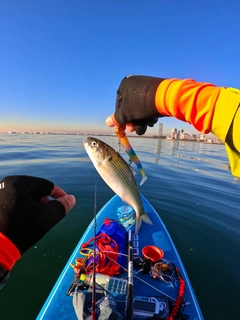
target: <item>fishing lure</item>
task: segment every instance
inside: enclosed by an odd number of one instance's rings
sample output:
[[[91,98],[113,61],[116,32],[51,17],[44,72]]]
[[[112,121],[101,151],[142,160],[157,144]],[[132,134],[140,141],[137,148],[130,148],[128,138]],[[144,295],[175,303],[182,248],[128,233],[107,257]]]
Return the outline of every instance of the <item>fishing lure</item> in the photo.
[[[133,161],[136,165],[137,167],[140,171],[142,175],[142,179],[140,183],[141,186],[145,181],[146,181],[147,177],[140,161],[132,147],[127,137],[123,126],[118,126],[115,131],[119,139],[119,140],[129,156],[132,162]]]

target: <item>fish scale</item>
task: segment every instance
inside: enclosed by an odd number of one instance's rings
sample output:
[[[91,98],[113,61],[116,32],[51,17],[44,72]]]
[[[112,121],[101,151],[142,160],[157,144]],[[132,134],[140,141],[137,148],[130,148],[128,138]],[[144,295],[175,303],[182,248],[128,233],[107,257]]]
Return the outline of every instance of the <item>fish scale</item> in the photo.
[[[121,156],[116,152],[110,161],[112,161],[113,168],[114,168],[125,181],[126,182],[126,186],[130,189],[136,200],[143,212],[144,212],[144,209],[143,209],[141,200],[139,192],[137,186],[134,176],[130,167]],[[121,161],[118,161],[114,159],[117,158],[117,159],[121,158]],[[109,148],[111,148],[114,152],[116,151],[109,146]]]
[[[126,173],[124,166],[125,165],[120,165],[122,164],[113,160],[112,159],[113,163],[112,163],[117,172],[121,173],[120,174],[124,179],[125,180],[128,187],[129,188],[130,188],[132,193],[134,194],[136,200],[137,199],[139,198],[139,203],[142,207],[142,204],[140,199],[139,192],[136,192],[137,185],[136,187],[136,185],[135,180],[132,173],[131,174],[132,182],[134,182],[134,185],[131,185],[133,184],[129,182],[129,177]],[[123,159],[122,156],[121,158]],[[143,211],[143,208],[142,209]]]
[[[134,176],[133,171],[130,167],[128,163],[122,158],[118,152],[104,142],[96,138],[88,137],[87,142],[83,142],[86,150],[93,164],[100,175],[103,179],[115,193],[121,197],[123,201],[130,205],[135,211],[136,215],[136,226],[135,231],[137,234],[142,222],[143,220],[151,225],[151,221],[145,212],[142,203],[140,195]]]

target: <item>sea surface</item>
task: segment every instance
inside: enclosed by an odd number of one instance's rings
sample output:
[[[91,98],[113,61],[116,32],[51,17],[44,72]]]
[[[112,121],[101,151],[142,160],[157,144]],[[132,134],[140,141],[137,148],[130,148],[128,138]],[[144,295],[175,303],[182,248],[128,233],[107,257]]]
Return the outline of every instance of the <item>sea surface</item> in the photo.
[[[184,263],[203,313],[206,320],[240,319],[240,214],[239,210],[240,196],[240,180],[231,174],[224,146],[186,141],[171,141],[138,137],[129,139],[144,167],[149,179],[139,188],[141,192],[156,209],[167,227]],[[114,194],[96,172],[85,151],[81,141],[87,137],[75,135],[6,134],[0,134],[0,177],[23,174],[43,177],[52,181],[70,194],[74,194],[78,203],[61,222],[56,226],[41,240],[24,254],[13,269],[10,278],[5,286],[0,292],[0,320],[30,320],[35,319],[50,291],[81,236],[93,217],[95,180],[97,181],[97,208],[100,209]],[[117,138],[112,136],[99,138],[117,149]],[[141,175],[137,174],[137,180],[141,181]]]

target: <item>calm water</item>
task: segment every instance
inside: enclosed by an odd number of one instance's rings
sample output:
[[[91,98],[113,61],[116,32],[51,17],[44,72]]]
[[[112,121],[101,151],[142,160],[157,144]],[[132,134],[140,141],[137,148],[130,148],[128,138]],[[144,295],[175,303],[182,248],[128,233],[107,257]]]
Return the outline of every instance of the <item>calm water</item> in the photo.
[[[239,303],[240,281],[239,267],[240,263],[240,222],[239,205],[240,181],[232,176],[229,170],[224,146],[198,143],[136,138],[130,138],[131,142],[143,164],[149,178],[140,190],[161,215],[178,249],[191,280],[205,319],[240,319]],[[95,170],[82,145],[84,137],[71,135],[46,135],[16,134],[6,135],[0,134],[0,177],[17,174],[25,174],[44,177],[54,182],[67,192],[76,196],[77,204],[67,216],[34,247],[27,251],[14,268],[7,284],[0,292],[0,304],[1,320],[31,320],[35,318],[76,244],[93,217],[93,209]],[[97,203],[98,209],[114,195],[98,175],[97,184]],[[118,139],[112,137],[102,137],[101,139],[116,148]],[[139,182],[142,177],[138,174]]]

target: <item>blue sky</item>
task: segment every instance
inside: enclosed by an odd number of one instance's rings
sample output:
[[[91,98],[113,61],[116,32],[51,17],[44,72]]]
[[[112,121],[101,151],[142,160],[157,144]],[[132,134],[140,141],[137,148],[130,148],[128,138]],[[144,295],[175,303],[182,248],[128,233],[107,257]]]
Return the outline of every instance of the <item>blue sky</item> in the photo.
[[[122,78],[129,74],[148,75],[162,77],[192,78],[199,81],[208,81],[220,86],[228,86],[239,87],[240,67],[240,47],[239,43],[240,25],[239,21],[240,3],[235,0],[203,0],[199,1],[185,0],[144,0],[43,0],[39,1],[29,0],[0,0],[0,131],[22,131],[91,132],[104,130],[109,134],[109,130],[105,125],[105,118],[114,111],[116,91]],[[161,119],[164,125],[164,132],[168,133],[172,127],[183,128],[188,132],[193,132],[189,125],[171,118]],[[157,133],[157,127],[148,132]]]

